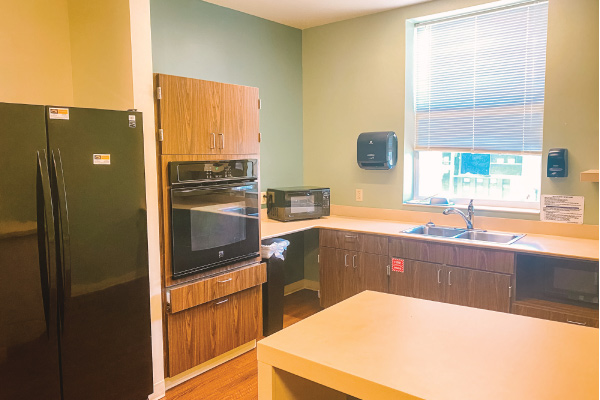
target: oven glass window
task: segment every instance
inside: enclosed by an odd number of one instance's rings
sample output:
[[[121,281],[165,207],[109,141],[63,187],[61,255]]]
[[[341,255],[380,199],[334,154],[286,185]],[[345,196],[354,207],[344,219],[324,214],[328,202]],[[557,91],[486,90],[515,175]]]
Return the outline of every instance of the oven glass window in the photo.
[[[181,275],[229,263],[234,260],[255,255],[259,250],[259,217],[257,183],[247,183],[171,189],[171,219],[173,252],[172,256],[174,276]]]
[[[314,195],[304,195],[300,196],[290,196],[291,208],[291,213],[315,213],[315,202]]]
[[[190,219],[191,247],[192,251],[204,250],[224,246],[245,240],[246,236],[246,228],[247,212],[245,204],[241,202],[233,202],[220,205],[208,205],[204,207],[198,207],[190,209]]]

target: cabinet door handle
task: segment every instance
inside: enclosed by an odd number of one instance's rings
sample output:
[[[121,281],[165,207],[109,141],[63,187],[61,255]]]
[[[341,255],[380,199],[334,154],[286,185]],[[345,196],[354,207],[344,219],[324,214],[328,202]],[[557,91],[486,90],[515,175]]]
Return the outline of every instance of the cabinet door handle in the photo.
[[[227,279],[222,281],[216,281],[219,283],[225,283],[232,280],[232,278]]]
[[[216,137],[215,133],[211,133],[212,139],[211,137],[211,142],[210,149],[214,149],[216,146]]]
[[[219,305],[227,302],[229,299],[226,299],[215,303],[215,305]]]
[[[353,268],[357,268],[357,266],[355,262],[355,260],[357,256],[358,255],[353,255],[353,260],[352,258],[353,262],[352,260],[353,264]]]
[[[224,149],[225,143],[224,135],[223,133],[219,133],[219,135],[221,138],[221,147],[219,148]]]
[[[451,271],[452,273],[451,269],[449,272],[448,270],[448,284],[449,286],[453,285],[451,283]]]
[[[574,324],[582,326],[586,326],[588,324],[585,322],[580,322],[574,321],[567,319],[567,322],[571,324]]]
[[[348,267],[348,264],[347,260],[348,254],[345,254],[344,259],[345,260],[344,263],[345,267]]]
[[[441,269],[438,269],[437,274],[437,278],[438,284],[441,284],[441,279],[440,277],[441,273]]]

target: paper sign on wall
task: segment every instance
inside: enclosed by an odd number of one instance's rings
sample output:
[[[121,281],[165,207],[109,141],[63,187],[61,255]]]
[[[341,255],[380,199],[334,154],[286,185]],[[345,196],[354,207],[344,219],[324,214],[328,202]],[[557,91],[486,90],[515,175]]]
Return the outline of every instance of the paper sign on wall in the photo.
[[[584,196],[550,195],[542,195],[541,204],[541,211],[540,220],[543,221],[578,224],[583,224],[584,202]]]
[[[392,271],[404,273],[404,259],[392,258]]]
[[[98,165],[110,165],[110,154],[93,154],[93,164]]]

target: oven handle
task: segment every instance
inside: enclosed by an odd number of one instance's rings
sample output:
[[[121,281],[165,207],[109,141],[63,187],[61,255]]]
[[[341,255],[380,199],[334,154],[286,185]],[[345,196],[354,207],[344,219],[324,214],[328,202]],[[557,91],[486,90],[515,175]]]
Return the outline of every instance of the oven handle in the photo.
[[[170,190],[177,193],[189,193],[199,191],[214,190],[225,189],[233,187],[247,186],[250,184],[257,184],[257,181],[248,181],[246,182],[241,182],[230,184],[217,185],[205,186],[201,186],[187,189],[181,188],[174,188]]]

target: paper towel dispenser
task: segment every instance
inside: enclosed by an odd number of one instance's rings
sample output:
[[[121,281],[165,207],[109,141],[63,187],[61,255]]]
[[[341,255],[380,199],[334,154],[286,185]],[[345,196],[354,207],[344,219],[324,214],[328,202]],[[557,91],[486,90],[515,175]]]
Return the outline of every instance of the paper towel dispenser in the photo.
[[[568,177],[568,153],[567,149],[563,148],[554,148],[549,150],[548,154],[547,169],[547,177]]]
[[[396,134],[390,131],[384,132],[365,132],[360,134],[357,140],[357,162],[360,168],[372,170],[388,170],[393,168],[397,162],[397,152],[398,142]]]

